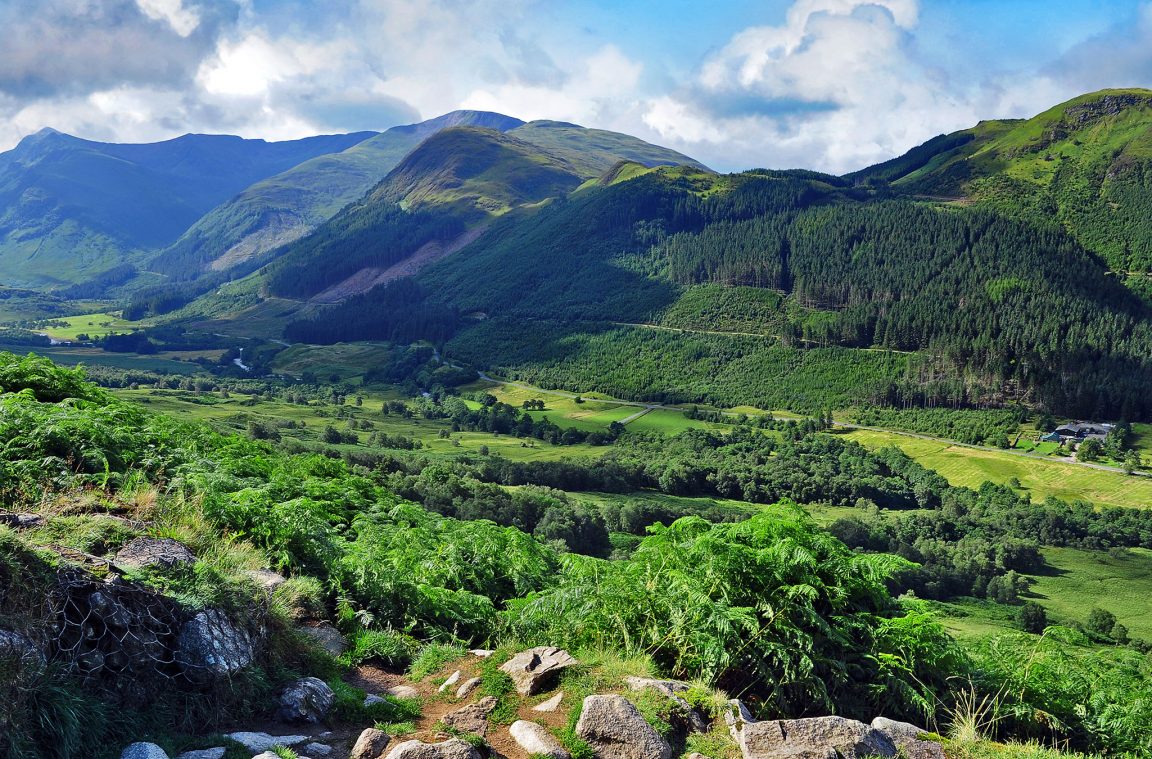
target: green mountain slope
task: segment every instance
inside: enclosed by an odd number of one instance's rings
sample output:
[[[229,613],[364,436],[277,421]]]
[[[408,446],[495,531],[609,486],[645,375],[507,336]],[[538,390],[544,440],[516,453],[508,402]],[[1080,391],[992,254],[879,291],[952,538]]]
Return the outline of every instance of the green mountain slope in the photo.
[[[600,176],[622,159],[651,167],[665,165],[680,165],[706,169],[703,165],[691,158],[675,151],[649,143],[629,135],[602,130],[584,128],[570,123],[553,121],[534,121],[512,130],[510,134],[519,139],[536,145],[550,154],[563,159],[587,176]]]
[[[421,123],[391,128],[346,150],[313,158],[286,171],[256,183],[207,214],[150,264],[150,268],[182,280],[210,271],[222,271],[242,264],[303,236],[353,201],[359,200],[424,139],[442,129],[462,125],[478,126],[503,131],[523,125],[520,120],[494,113],[470,111],[456,111]]]
[[[0,155],[0,265],[6,285],[47,287],[77,282],[122,263],[142,260],[143,252],[169,244],[205,212],[255,182],[322,154],[341,151],[370,137],[372,133],[316,137],[291,142],[271,143],[228,136],[188,135],[164,142],[141,145],[115,145],[82,140],[49,129],[24,139],[15,149]]]
[[[966,198],[991,209],[1038,224],[1058,223],[1118,271],[1147,271],[1152,268],[1152,90],[1107,90],[1083,95],[1027,120],[983,122],[971,129],[937,138],[899,158],[847,176],[859,182],[888,183],[898,192],[929,196]]]

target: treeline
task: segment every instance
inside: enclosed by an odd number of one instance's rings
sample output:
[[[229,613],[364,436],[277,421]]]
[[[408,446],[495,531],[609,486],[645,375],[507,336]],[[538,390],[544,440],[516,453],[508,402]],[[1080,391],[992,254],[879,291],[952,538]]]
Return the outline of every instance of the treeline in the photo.
[[[461,322],[458,311],[432,297],[429,290],[411,279],[403,278],[374,288],[366,293],[349,298],[340,304],[320,311],[317,315],[305,320],[292,321],[285,329],[284,336],[288,341],[315,344],[329,344],[362,340],[385,340],[393,342],[410,342],[421,340],[443,343],[455,333]]]
[[[991,445],[1007,448],[1020,435],[1020,424],[1028,420],[1032,413],[1024,407],[981,410],[942,408],[896,408],[865,406],[854,410],[851,419],[855,424],[903,430],[941,437],[973,445]]]

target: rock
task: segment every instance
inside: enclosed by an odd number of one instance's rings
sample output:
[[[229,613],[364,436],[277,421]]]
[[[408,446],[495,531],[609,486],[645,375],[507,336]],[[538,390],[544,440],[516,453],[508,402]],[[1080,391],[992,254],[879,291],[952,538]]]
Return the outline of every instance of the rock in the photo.
[[[709,758],[697,752],[692,753],[687,755],[686,759],[707,759]]]
[[[258,587],[264,591],[269,593],[287,581],[285,577],[275,572],[265,569],[260,569],[256,570],[249,570],[244,573]]]
[[[905,759],[944,759],[944,753],[940,743],[924,738],[926,731],[911,723],[895,721],[884,717],[876,717],[870,725],[889,739],[896,747]]]
[[[260,752],[267,751],[276,746],[290,747],[309,740],[309,736],[297,735],[275,736],[261,732],[234,732],[224,736],[241,744],[247,749],[254,752]]]
[[[420,692],[414,687],[407,685],[396,685],[385,689],[385,694],[398,698],[417,699],[421,697]]]
[[[582,711],[575,730],[577,736],[589,743],[599,759],[672,759],[672,748],[644,719],[634,705],[620,695],[592,695],[584,699]]]
[[[0,525],[4,525],[16,529],[27,529],[40,526],[44,523],[44,519],[40,515],[29,513],[14,513],[6,512],[0,514]]]
[[[482,736],[486,735],[489,726],[487,719],[496,706],[497,700],[493,697],[489,696],[479,700],[475,703],[445,715],[442,719],[444,724],[459,730]]]
[[[132,621],[132,615],[124,606],[112,598],[109,593],[97,591],[88,595],[88,603],[91,613],[98,617],[106,626],[119,629],[127,629]]]
[[[36,643],[30,638],[18,632],[5,630],[0,630],[0,660],[12,662],[21,661],[42,667],[47,663],[47,659]]]
[[[174,759],[222,759],[226,753],[226,748],[222,747],[208,749],[184,752]]]
[[[179,565],[195,563],[196,558],[184,545],[170,538],[139,537],[130,541],[117,553],[113,562],[116,566],[132,569],[137,569],[150,567],[169,568]]]
[[[271,751],[266,751],[252,757],[252,759],[279,759],[279,756],[275,752]]]
[[[305,745],[302,750],[308,754],[311,755],[323,757],[328,756],[334,751],[333,747],[321,743],[313,742]]]
[[[159,746],[153,743],[143,742],[137,742],[126,747],[121,754],[120,759],[169,759],[168,754]]]
[[[333,657],[340,657],[347,649],[347,641],[341,633],[328,623],[322,623],[315,626],[304,626],[297,628],[299,632],[313,641],[323,650]]]
[[[380,759],[392,738],[386,733],[374,728],[368,728],[362,731],[351,752],[349,759]]]
[[[477,688],[481,683],[481,677],[473,677],[463,683],[457,691],[455,696],[458,698],[464,698]]]
[[[693,732],[702,733],[708,732],[709,724],[702,714],[679,694],[687,692],[690,688],[689,684],[681,681],[664,680],[629,676],[624,678],[624,682],[633,690],[639,691],[648,688],[655,690],[673,701],[677,706],[689,730]]]
[[[368,694],[365,698],[363,704],[366,707],[372,706],[378,704],[388,703],[387,699],[375,694]]]
[[[176,659],[184,673],[192,680],[214,679],[234,673],[251,664],[255,655],[255,646],[250,636],[231,623],[224,613],[216,609],[209,609],[199,613],[182,626],[177,643]]]
[[[388,753],[385,759],[481,759],[481,755],[478,750],[463,740],[457,739],[452,739],[441,743],[429,744],[416,740],[407,741],[396,746]]]
[[[461,679],[462,673],[458,670],[453,672],[438,689],[438,692],[444,692],[455,685]]]
[[[562,670],[579,663],[568,652],[558,648],[542,646],[518,653],[499,668],[512,677],[518,693],[523,696],[530,696],[545,690],[548,685],[556,679]]]
[[[790,720],[769,720],[742,724],[733,728],[733,734],[745,759],[775,759],[782,756],[791,759],[861,759],[865,757],[894,757],[897,753],[894,743],[879,731],[863,723],[841,717],[830,716],[817,718]]]
[[[481,658],[487,658],[493,655],[495,652],[494,650],[482,649],[472,649],[468,651],[472,655]]]
[[[308,677],[297,681],[288,686],[280,695],[278,717],[286,721],[293,722],[318,723],[324,719],[335,702],[335,692],[323,681],[314,677]]]
[[[532,708],[534,711],[543,712],[553,712],[558,708],[564,696],[564,692],[560,691],[551,697]]]
[[[571,759],[571,755],[562,745],[545,727],[533,722],[521,720],[513,723],[509,728],[510,735],[523,750],[530,756],[549,757],[553,759]]]

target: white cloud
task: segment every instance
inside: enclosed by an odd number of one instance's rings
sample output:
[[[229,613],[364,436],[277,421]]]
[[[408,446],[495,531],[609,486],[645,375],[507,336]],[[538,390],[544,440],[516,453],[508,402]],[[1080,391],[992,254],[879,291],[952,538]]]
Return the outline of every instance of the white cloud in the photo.
[[[196,30],[200,23],[200,17],[195,11],[184,7],[182,0],[136,0],[137,4],[141,11],[151,19],[165,22],[178,34],[182,37],[187,37]]]

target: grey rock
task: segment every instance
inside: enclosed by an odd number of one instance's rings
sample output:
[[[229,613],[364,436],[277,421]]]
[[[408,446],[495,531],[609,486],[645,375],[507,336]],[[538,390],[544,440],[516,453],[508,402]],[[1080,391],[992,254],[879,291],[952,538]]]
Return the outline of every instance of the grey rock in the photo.
[[[530,696],[545,690],[559,675],[562,670],[579,663],[566,651],[553,647],[541,646],[517,654],[499,668],[513,679],[517,692],[524,696]]]
[[[391,739],[387,733],[374,728],[366,728],[359,736],[350,754],[350,759],[381,759]]]
[[[571,755],[562,745],[545,727],[533,722],[520,720],[513,723],[509,728],[510,735],[523,750],[530,756],[541,756],[553,759],[571,759]]]
[[[224,613],[216,609],[210,609],[201,612],[182,626],[178,639],[176,659],[184,673],[191,679],[199,681],[213,679],[234,673],[251,664],[255,656],[255,646],[250,636],[232,624]]]
[[[679,712],[688,729],[693,732],[700,733],[708,732],[709,724],[702,714],[680,695],[690,690],[690,684],[681,681],[653,679],[629,676],[624,678],[625,683],[634,691],[653,689],[668,698],[676,704]]]
[[[309,736],[297,735],[274,736],[263,732],[242,732],[227,733],[226,737],[239,743],[249,750],[255,752],[265,752],[276,746],[290,747],[310,740]]]
[[[312,742],[305,745],[302,750],[310,755],[325,757],[333,753],[334,749],[328,745],[316,742]]]
[[[270,570],[264,569],[249,570],[244,573],[258,587],[266,592],[271,592],[281,585],[286,582],[286,578],[279,574]]]
[[[222,759],[226,752],[226,748],[221,747],[185,752],[176,757],[175,759]]]
[[[438,688],[438,692],[444,692],[455,685],[461,679],[462,673],[458,670],[452,673]]]
[[[497,700],[490,696],[481,699],[475,703],[445,715],[442,719],[444,724],[459,730],[482,736],[486,735],[489,726],[487,721],[488,717],[497,705]]]
[[[266,751],[252,757],[252,759],[279,759],[278,755],[272,751]]]
[[[335,692],[323,681],[314,677],[308,677],[297,681],[285,688],[280,695],[278,715],[281,719],[291,722],[318,723],[324,719],[335,702]]]
[[[384,692],[388,695],[398,698],[417,699],[421,697],[420,692],[414,687],[407,685],[397,685],[386,688]]]
[[[544,712],[553,712],[558,708],[564,696],[564,691],[559,691],[554,695],[532,708],[533,711]]]
[[[16,529],[27,529],[40,526],[44,523],[44,518],[36,514],[28,513],[12,513],[6,512],[0,514],[0,525],[4,525]]]
[[[791,720],[771,720],[742,724],[734,735],[745,759],[775,759],[782,756],[791,759],[861,759],[865,757],[893,757],[898,753],[893,742],[877,730],[860,722],[837,716]]]
[[[363,704],[366,707],[372,706],[378,704],[388,703],[387,699],[375,694],[368,694],[365,698]]]
[[[944,753],[940,743],[924,738],[926,731],[911,723],[895,721],[884,717],[876,717],[870,725],[887,737],[896,747],[905,759],[944,759]]]
[[[477,688],[481,683],[481,677],[473,677],[462,683],[456,693],[456,698],[464,698]]]
[[[315,626],[304,626],[297,628],[299,632],[313,641],[323,650],[333,657],[340,657],[347,649],[347,641],[341,633],[328,623],[322,623]]]
[[[194,563],[197,558],[182,544],[169,538],[138,537],[127,543],[116,555],[113,563],[120,567],[134,569],[150,567],[170,568],[177,565]]]
[[[125,607],[114,599],[109,593],[97,591],[88,595],[88,603],[90,611],[104,622],[106,626],[119,629],[125,629],[129,627],[132,621],[132,615]]]
[[[387,754],[386,759],[481,759],[481,755],[478,750],[463,740],[457,739],[452,739],[441,743],[429,744],[416,740],[411,740],[397,745]]]
[[[153,743],[143,742],[139,742],[128,745],[122,752],[120,759],[169,759],[168,754],[159,746]]]
[[[494,650],[484,649],[472,649],[468,652],[473,655],[480,658],[487,658],[493,655],[495,652]]]
[[[46,663],[46,657],[34,640],[23,634],[14,631],[0,630],[0,659],[12,662],[20,661],[26,663],[43,667]]]
[[[582,711],[575,730],[577,736],[589,743],[599,759],[672,759],[672,749],[665,739],[661,736],[647,723],[633,704],[620,695],[592,695],[584,699]]]

